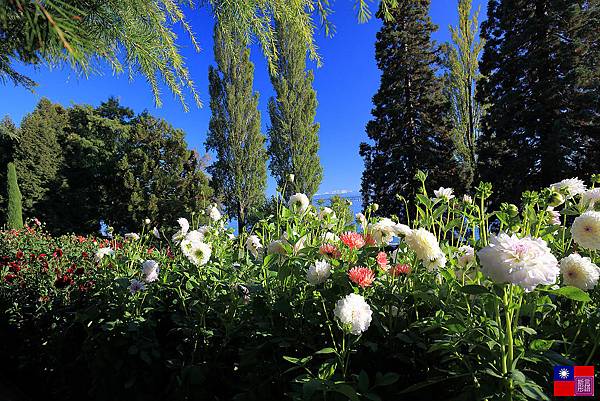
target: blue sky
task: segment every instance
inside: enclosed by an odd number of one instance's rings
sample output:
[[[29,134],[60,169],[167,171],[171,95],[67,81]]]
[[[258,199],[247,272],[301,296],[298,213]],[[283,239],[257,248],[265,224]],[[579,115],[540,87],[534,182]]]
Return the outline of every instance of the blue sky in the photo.
[[[358,24],[352,0],[337,0],[334,5],[335,12],[330,18],[337,28],[334,37],[325,37],[322,33],[317,36],[317,44],[324,64],[315,71],[314,85],[319,103],[316,120],[320,123],[321,161],[324,167],[324,178],[319,191],[323,193],[344,190],[359,191],[363,162],[358,153],[359,144],[367,139],[364,128],[370,117],[373,96],[378,89],[380,72],[377,68],[374,56],[375,36],[381,23],[374,19],[365,24]],[[39,84],[34,93],[11,85],[2,88],[3,94],[0,98],[0,115],[10,115],[18,124],[25,114],[31,111],[40,98],[46,97],[65,106],[76,103],[98,104],[111,96],[119,97],[122,103],[138,112],[147,109],[154,115],[165,119],[178,128],[185,130],[189,145],[203,154],[210,113],[208,106],[208,65],[213,64],[212,41],[213,20],[208,9],[202,8],[189,13],[188,17],[202,48],[200,53],[194,52],[183,35],[180,43],[191,74],[205,106],[201,109],[191,105],[187,113],[165,87],[162,98],[162,108],[156,108],[150,88],[143,77],[137,75],[131,82],[125,74],[114,76],[108,67],[102,66],[100,76],[80,77],[66,67],[58,69],[22,67],[17,69],[27,74]],[[259,49],[253,45],[251,58],[255,63],[255,90],[259,92],[264,132],[269,122],[267,107],[269,97],[273,95],[265,61]],[[450,41],[448,25],[457,23],[456,0],[432,0],[431,18],[440,27],[433,37],[439,42]],[[481,20],[485,15],[485,0],[473,0],[474,8],[481,5]],[[268,193],[274,193],[274,180],[270,179]]]

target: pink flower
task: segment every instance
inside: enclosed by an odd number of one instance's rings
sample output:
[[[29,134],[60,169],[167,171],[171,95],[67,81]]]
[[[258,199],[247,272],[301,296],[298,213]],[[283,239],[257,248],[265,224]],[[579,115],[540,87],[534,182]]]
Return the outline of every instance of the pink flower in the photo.
[[[384,270],[387,270],[388,268],[388,262],[387,255],[386,253],[382,251],[377,254],[376,259],[378,266]]]
[[[353,282],[359,286],[363,288],[367,287],[371,285],[375,278],[375,274],[371,269],[364,267],[355,267],[350,269],[348,273],[349,279]]]
[[[376,241],[375,240],[371,234],[367,234],[364,236],[365,244],[370,246],[374,246],[376,245]]]
[[[411,273],[411,269],[410,265],[406,264],[398,264],[392,268],[388,271],[392,276],[396,277],[400,275],[407,275]]]
[[[340,235],[340,238],[343,243],[351,249],[358,249],[362,248],[365,244],[365,240],[361,234],[354,232],[347,232]]]
[[[329,244],[323,244],[319,249],[320,253],[325,256],[335,259],[339,258],[341,255],[340,251],[339,251],[335,245]]]

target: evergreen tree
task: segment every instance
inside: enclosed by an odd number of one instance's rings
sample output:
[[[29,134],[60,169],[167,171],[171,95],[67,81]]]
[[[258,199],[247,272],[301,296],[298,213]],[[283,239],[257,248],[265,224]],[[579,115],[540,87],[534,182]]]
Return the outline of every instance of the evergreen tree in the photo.
[[[23,227],[22,204],[22,199],[18,184],[16,168],[13,162],[9,162],[7,168],[7,183],[8,205],[8,216],[7,220],[9,229],[19,229]]]
[[[482,78],[478,91],[479,101],[490,106],[483,119],[482,134],[479,143],[479,165],[482,178],[494,183],[499,193],[509,200],[517,202],[523,190],[544,187],[562,178],[576,176],[583,178],[600,170],[598,154],[600,126],[600,85],[598,31],[600,4],[599,0],[538,0],[534,1],[516,0],[491,0],[488,6],[488,20],[482,24],[482,36],[486,41],[481,66]]]
[[[215,57],[217,68],[209,67],[209,75],[210,107],[212,112],[206,144],[207,150],[216,152],[216,161],[208,168],[216,192],[221,198],[229,214],[238,219],[238,228],[241,233],[247,221],[248,215],[252,213],[264,202],[266,182],[266,161],[265,138],[261,132],[260,113],[257,108],[258,104],[258,94],[253,91],[253,81],[254,67],[250,60],[250,52],[243,37],[237,37],[237,40],[226,40],[237,34],[217,22],[215,27],[214,44]]]
[[[271,74],[271,80],[277,96],[270,99],[269,106],[270,120],[268,153],[271,158],[269,166],[273,177],[275,177],[280,188],[286,188],[286,197],[297,192],[304,193],[311,197],[316,193],[322,180],[323,170],[318,156],[319,144],[318,132],[319,124],[314,122],[317,105],[316,93],[312,87],[313,77],[312,71],[306,72],[307,45],[298,39],[298,28],[293,21],[285,21],[277,24],[276,34],[278,55],[276,74]],[[290,174],[294,175],[294,181],[287,180]]]
[[[0,122],[0,182],[2,186],[2,190],[0,192],[0,211],[6,211],[7,203],[7,195],[4,190],[5,183],[7,182],[7,173],[8,163],[12,161],[15,147],[18,140],[18,129],[10,117],[6,116]],[[1,213],[0,226],[5,222],[5,212]]]
[[[429,172],[431,186],[452,186],[460,191],[462,185],[450,136],[449,103],[442,90],[442,79],[435,75],[441,61],[439,48],[431,39],[431,34],[436,28],[428,15],[430,0],[401,0],[390,11],[393,19],[385,22],[377,35],[376,57],[382,76],[379,90],[372,100],[375,106],[372,112],[374,119],[368,123],[366,131],[373,144],[361,143],[360,153],[365,161],[361,191],[365,205],[376,201],[380,206],[380,213],[387,215],[402,212],[402,202],[396,198],[396,194],[411,198],[419,189],[414,176],[419,169]]]
[[[24,118],[21,123],[19,133],[19,146],[15,149],[13,157],[20,180],[20,186],[23,197],[23,209],[30,215],[42,218],[36,207],[49,191],[55,190],[61,185],[58,179],[58,173],[63,161],[60,142],[66,123],[66,112],[60,105],[54,104],[44,97],[37,105],[35,110]]]
[[[481,105],[475,98],[476,83],[479,78],[479,58],[485,42],[478,41],[478,34],[479,26],[478,22],[479,10],[471,18],[472,0],[459,0],[458,8],[459,14],[459,27],[450,27],[453,42],[454,46],[450,48],[448,56],[448,66],[449,70],[448,79],[449,84],[446,88],[451,103],[452,137],[456,151],[457,158],[462,168],[466,187],[470,187],[476,174],[476,145],[480,132],[480,122],[483,111]]]

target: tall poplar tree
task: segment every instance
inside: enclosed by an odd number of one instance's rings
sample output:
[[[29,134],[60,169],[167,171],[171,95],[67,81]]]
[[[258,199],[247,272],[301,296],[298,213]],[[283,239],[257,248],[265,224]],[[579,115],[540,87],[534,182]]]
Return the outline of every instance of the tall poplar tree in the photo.
[[[484,45],[484,41],[478,41],[479,25],[478,21],[479,9],[471,18],[472,0],[459,0],[458,8],[459,18],[459,23],[457,27],[450,26],[453,45],[449,50],[448,57],[448,85],[446,89],[449,97],[451,106],[452,138],[456,151],[456,155],[463,171],[466,187],[471,186],[476,175],[476,146],[477,140],[480,135],[480,124],[483,108],[476,98],[476,83],[480,76],[479,69],[479,57]]]
[[[14,163],[9,162],[7,166],[7,185],[6,189],[8,197],[7,219],[8,227],[12,229],[18,229],[23,228],[22,203],[22,197],[19,189],[16,169]]]
[[[366,130],[372,144],[362,143],[359,151],[365,162],[361,190],[364,203],[378,202],[382,214],[402,213],[402,203],[395,195],[411,197],[419,190],[414,177],[419,169],[427,171],[430,177],[429,184],[433,186],[452,186],[459,190],[462,185],[450,135],[449,102],[443,91],[442,79],[436,75],[441,61],[440,49],[430,38],[436,28],[428,14],[430,0],[401,0],[390,10],[393,19],[385,21],[377,36],[376,49],[376,58],[382,73],[380,87],[374,98],[373,120],[368,123]]]
[[[315,122],[317,104],[316,93],[312,86],[314,77],[312,71],[306,71],[307,44],[298,39],[299,30],[294,21],[281,21],[277,23],[276,32],[278,56],[276,73],[271,75],[271,80],[277,96],[270,99],[269,106],[271,125],[268,131],[269,137],[268,153],[271,158],[269,166],[273,177],[275,177],[280,188],[286,188],[286,195],[298,192],[304,193],[311,197],[316,193],[322,180],[323,170],[318,156],[319,144],[319,124]],[[287,180],[290,174],[294,175],[294,181]]]
[[[250,52],[244,37],[239,37],[235,40],[230,40],[236,33],[217,22],[214,34],[214,49],[217,68],[209,67],[209,84],[211,116],[206,144],[206,150],[216,153],[216,160],[208,168],[216,194],[220,197],[229,214],[237,219],[239,232],[243,230],[249,215],[264,202],[266,183],[266,161],[265,138],[261,131],[260,113],[258,109],[258,94],[253,91],[254,66],[250,60]]]
[[[597,156],[600,145],[600,47],[598,43],[598,23],[600,19],[600,0],[491,0],[488,5],[488,18],[482,25],[482,36],[486,41],[481,67],[484,77],[480,82],[477,94],[483,103],[489,106],[483,119],[482,134],[479,144],[479,165],[482,178],[493,182],[505,199],[518,201],[523,190],[544,187],[562,178],[577,176],[584,178],[600,170],[600,160]]]

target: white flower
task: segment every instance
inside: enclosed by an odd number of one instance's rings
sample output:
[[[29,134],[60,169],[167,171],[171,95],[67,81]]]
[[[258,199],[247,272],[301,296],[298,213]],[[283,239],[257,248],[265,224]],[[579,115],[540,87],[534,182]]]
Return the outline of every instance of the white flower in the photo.
[[[142,264],[142,270],[143,280],[148,283],[155,282],[158,278],[159,271],[160,271],[158,262],[154,260],[145,260]]]
[[[453,189],[451,188],[447,188],[441,187],[437,190],[434,190],[434,194],[437,200],[438,199],[439,199],[447,201],[454,198]]]
[[[457,262],[458,260],[458,265],[464,268],[468,266],[470,264],[475,260],[475,257],[474,248],[468,245],[464,245],[458,248],[458,257]]]
[[[594,288],[600,277],[600,268],[592,262],[590,258],[581,256],[578,254],[574,253],[560,260],[560,269],[564,283],[567,285],[574,286],[583,290],[589,290]]]
[[[139,234],[135,233],[127,233],[124,235],[125,239],[131,239],[136,241],[139,240],[140,237]]]
[[[268,246],[267,250],[268,254],[274,254],[285,255],[286,251],[284,245],[284,240],[276,240],[271,242]]]
[[[362,296],[354,293],[352,293],[337,301],[334,311],[335,316],[344,330],[349,332],[355,335],[359,335],[368,329],[372,319],[372,312],[370,307]]]
[[[107,247],[98,249],[95,255],[95,261],[98,262],[104,258],[106,256],[114,256],[115,252],[115,251],[110,248]]]
[[[589,211],[590,210],[594,209],[596,202],[600,202],[600,188],[596,188],[588,190],[581,195],[581,205],[587,207]]]
[[[303,213],[308,209],[309,205],[309,201],[308,197],[304,194],[300,193],[295,193],[297,194],[292,195],[289,200],[288,205],[290,209],[296,209],[299,213]]]
[[[254,235],[251,235],[247,238],[246,243],[246,247],[249,252],[256,258],[258,257],[259,253],[259,252],[263,247],[263,246],[258,236]]]
[[[548,213],[550,218],[549,223],[552,225],[561,225],[561,217],[560,213],[550,206],[548,206],[546,210]]]
[[[323,239],[325,243],[335,243],[340,241],[339,237],[334,233],[332,232],[327,232],[323,235]]]
[[[189,228],[189,223],[187,219],[182,217],[177,220],[177,221],[180,226],[181,231],[184,235],[188,232]]]
[[[357,222],[359,222],[362,227],[363,231],[365,231],[367,226],[367,220],[364,214],[362,213],[357,213],[355,216]]]
[[[398,223],[395,227],[395,231],[397,235],[401,235],[404,236],[409,235],[412,231],[412,229],[408,226],[404,224]]]
[[[157,227],[154,227],[152,231],[152,235],[153,234],[155,238],[160,239],[161,239],[161,236],[159,230],[158,231]]]
[[[571,228],[571,233],[574,241],[579,245],[585,248],[593,250],[600,250],[600,212],[592,211],[587,211],[575,219]]]
[[[220,212],[216,206],[214,205],[212,205],[208,208],[207,213],[212,221],[216,221],[220,220],[222,216]]]
[[[314,264],[310,266],[307,272],[306,278],[309,283],[315,285],[321,284],[326,281],[331,274],[331,265],[327,261],[321,260],[317,260]]]
[[[463,202],[465,203],[472,204],[473,202],[473,200],[471,196],[467,194],[466,194],[464,195],[463,196]]]
[[[235,234],[231,232],[227,232],[227,235],[230,240],[235,240],[236,238]]]
[[[129,291],[130,289],[131,294],[135,294],[136,292],[141,291],[145,289],[145,287],[144,283],[136,279],[132,279],[130,282]]]
[[[185,240],[194,242],[202,242],[204,239],[205,230],[201,230],[202,227],[197,230],[190,231],[186,234],[185,239]]]
[[[557,183],[552,184],[550,187],[551,188],[564,193],[570,198],[574,197],[573,196],[581,194],[586,191],[586,187],[583,181],[577,178],[571,178],[569,179],[565,179]]]
[[[387,218],[382,218],[377,222],[369,226],[369,230],[372,234],[373,238],[377,245],[387,245],[392,242],[397,229],[396,224],[391,219]]]
[[[446,263],[446,256],[442,251],[434,234],[422,228],[413,230],[405,236],[405,241],[409,247],[413,250],[428,270],[435,270],[433,269],[444,267]]]
[[[181,247],[182,251],[187,258],[191,262],[197,266],[201,266],[206,264],[210,260],[211,252],[211,247],[207,244],[199,240],[195,239],[191,240],[187,238],[181,242]]]
[[[148,218],[147,217],[144,221],[145,224],[148,225],[151,223],[151,220]]]
[[[323,207],[319,212],[319,218],[322,219],[326,219],[327,217],[331,217],[332,219],[336,218],[336,216],[335,211],[328,207]]]
[[[295,176],[294,174],[289,174],[288,176],[288,180],[292,183],[294,182]]]
[[[515,235],[510,236],[504,232],[496,236],[492,234],[488,246],[480,250],[478,254],[483,273],[497,283],[510,283],[520,286],[527,292],[531,291],[541,284],[548,285],[554,284],[559,273],[558,262],[543,239],[529,237],[519,238]]]

